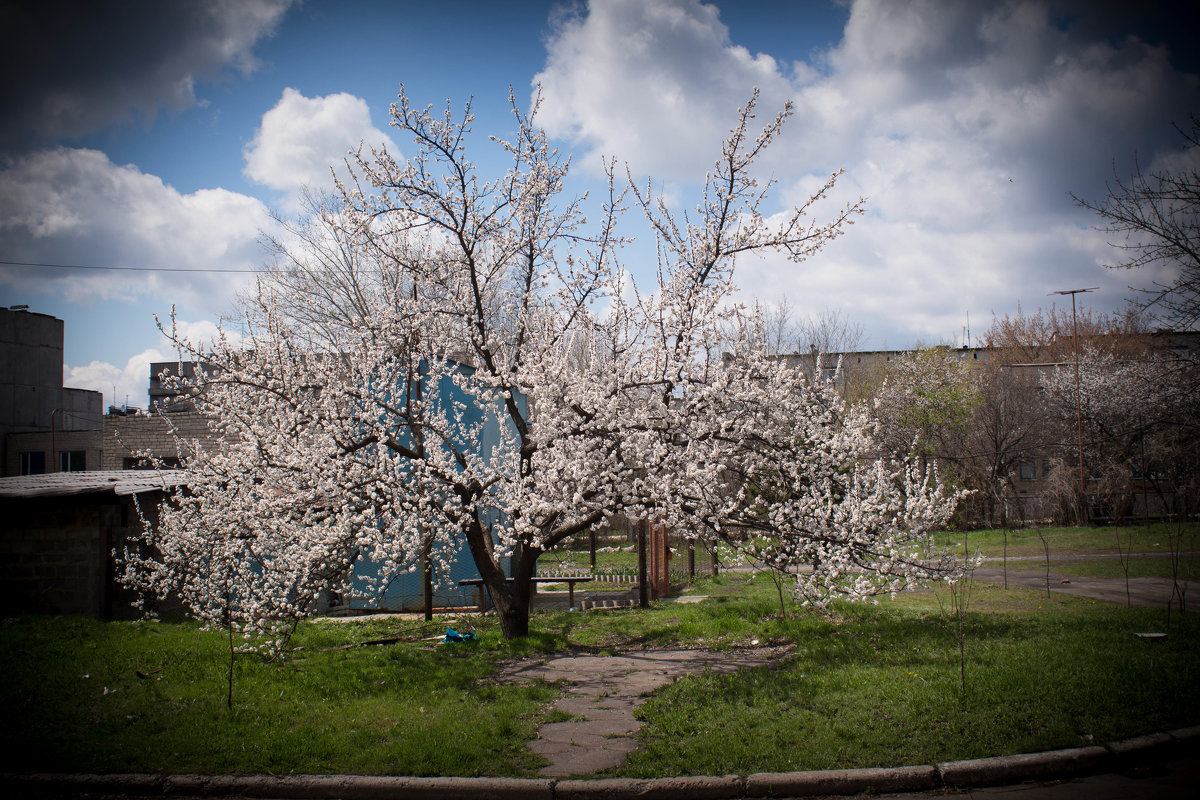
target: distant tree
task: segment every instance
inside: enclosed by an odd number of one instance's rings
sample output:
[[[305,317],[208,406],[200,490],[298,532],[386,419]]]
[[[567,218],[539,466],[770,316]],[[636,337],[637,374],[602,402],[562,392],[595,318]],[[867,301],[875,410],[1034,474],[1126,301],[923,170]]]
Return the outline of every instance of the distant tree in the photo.
[[[797,318],[794,306],[785,294],[773,305],[761,307],[762,326],[764,341],[769,352],[782,355],[793,354],[823,355],[828,366],[835,366],[836,354],[852,352],[860,348],[864,338],[863,326],[851,321],[841,310],[828,308],[820,312]]]
[[[1178,329],[1193,329],[1200,320],[1200,119],[1192,117],[1188,128],[1176,127],[1183,140],[1183,150],[1157,170],[1146,172],[1136,161],[1133,173],[1127,179],[1115,174],[1104,199],[1094,201],[1072,196],[1077,204],[1096,213],[1102,220],[1102,230],[1110,234],[1110,244],[1122,251],[1122,257],[1109,266],[1118,270],[1160,266],[1166,269],[1168,277],[1145,290],[1144,307]]]
[[[915,350],[895,358],[889,363],[885,382],[875,399],[875,413],[883,428],[882,440],[891,452],[912,452],[918,457],[930,460],[957,460],[972,423],[973,410],[980,399],[972,370],[954,351],[946,347],[934,347]]]
[[[1123,363],[1147,358],[1152,344],[1146,314],[1133,304],[1116,313],[1104,313],[1083,309],[1074,321],[1071,314],[1054,307],[995,318],[983,337],[988,357],[978,374],[983,402],[979,407],[970,450],[978,474],[972,486],[982,490],[976,499],[992,498],[997,519],[1003,523],[1009,508],[1023,517],[1030,499],[1019,496],[1015,480],[1021,464],[1029,464],[1037,475],[1048,480],[1042,499],[1056,502],[1064,514],[1079,514],[1078,431],[1074,407],[1066,408],[1060,397],[1048,398],[1042,379],[1049,372],[1072,378],[1076,330],[1082,351]]]
[[[1083,452],[1087,490],[1097,505],[1091,510],[1109,518],[1133,518],[1135,497],[1157,498],[1164,512],[1178,514],[1195,505],[1200,467],[1200,371],[1194,361],[1148,349],[1133,357],[1115,355],[1087,346],[1081,351],[1078,393],[1072,368],[1064,366],[1043,373],[1041,380],[1057,422],[1064,476],[1057,482],[1063,492],[1079,503],[1078,460],[1076,456],[1076,408],[1081,410],[1083,425]]]
[[[864,332],[861,324],[853,322],[839,309],[827,308],[823,311],[807,316],[798,322],[798,340],[802,351],[824,356],[827,362],[832,360],[831,355],[850,353],[861,348],[864,338]]]
[[[1145,336],[1150,333],[1145,314],[1135,305],[1129,305],[1120,312],[1106,313],[1083,309],[1077,313],[1074,320],[1069,312],[1053,306],[1049,310],[1038,309],[1030,314],[1019,307],[1015,314],[995,317],[981,339],[983,347],[988,350],[988,363],[1013,364],[1050,364],[1072,360],[1076,330],[1081,343],[1089,342],[1098,350],[1128,354],[1144,351],[1146,345]]]
[[[1052,442],[1045,401],[1040,390],[1037,372],[1027,366],[1002,363],[998,360],[989,360],[979,367],[975,375],[979,401],[974,408],[969,432],[965,438],[963,453],[955,460],[964,485],[976,490],[971,503],[981,511],[986,524],[1007,527],[1013,515],[1024,520],[1026,509],[1016,483],[1022,464],[1031,463],[1038,469],[1042,468]]]

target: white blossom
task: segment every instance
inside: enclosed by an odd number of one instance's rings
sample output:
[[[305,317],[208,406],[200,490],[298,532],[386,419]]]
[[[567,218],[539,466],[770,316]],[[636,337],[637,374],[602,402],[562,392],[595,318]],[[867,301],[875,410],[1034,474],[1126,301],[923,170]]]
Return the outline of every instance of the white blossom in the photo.
[[[727,355],[713,350],[732,328],[746,344],[756,320],[731,301],[738,254],[780,249],[799,262],[814,255],[861,212],[861,200],[836,210],[825,223],[808,218],[837,178],[775,225],[760,210],[771,184],[756,181],[751,166],[791,113],[787,108],[753,137],[754,101],[743,109],[694,213],[679,218],[641,189],[630,192],[658,238],[661,268],[651,292],[635,284],[620,263],[617,227],[627,197],[612,175],[599,222],[585,232],[580,200],[561,197],[568,166],[529,117],[513,109],[518,128],[512,141],[492,140],[512,157],[507,173],[489,181],[478,175],[466,154],[472,114],[413,109],[403,93],[392,109],[393,125],[413,138],[412,158],[402,163],[383,150],[359,153],[336,201],[318,203],[310,220],[290,230],[301,245],[278,243],[279,258],[243,305],[248,346],[221,341],[204,353],[181,341],[183,358],[201,358],[211,366],[194,388],[198,408],[221,435],[220,446],[190,459],[188,489],[163,505],[157,526],[147,526],[142,556],[127,558],[129,581],[160,594],[176,590],[202,620],[281,642],[277,634],[311,611],[320,591],[350,592],[353,568],[366,559],[379,566],[371,590],[412,568],[424,554],[442,563],[466,545],[495,603],[505,636],[523,635],[528,628],[529,587],[539,554],[619,513],[658,520],[698,538],[768,537],[788,564],[819,562],[819,570],[797,578],[797,594],[820,605],[836,594],[860,598],[940,575],[952,566],[929,546],[928,531],[946,520],[958,497],[941,489],[934,472],[872,459],[872,422],[748,343]]]

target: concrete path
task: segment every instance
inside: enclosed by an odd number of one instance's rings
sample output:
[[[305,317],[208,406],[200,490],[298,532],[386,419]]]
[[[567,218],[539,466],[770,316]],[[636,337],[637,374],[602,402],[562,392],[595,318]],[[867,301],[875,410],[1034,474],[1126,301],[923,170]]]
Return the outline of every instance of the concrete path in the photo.
[[[546,659],[515,662],[502,668],[496,680],[503,683],[537,680],[567,682],[565,695],[552,705],[552,710],[571,715],[572,720],[548,723],[539,729],[537,739],[529,743],[530,750],[548,759],[551,763],[540,771],[548,778],[590,774],[619,765],[637,746],[636,735],[642,724],[635,717],[635,711],[653,691],[687,674],[708,671],[723,673],[742,668],[765,666],[776,662],[792,649],[788,646],[717,651],[679,649],[631,651],[612,656],[574,653]]]

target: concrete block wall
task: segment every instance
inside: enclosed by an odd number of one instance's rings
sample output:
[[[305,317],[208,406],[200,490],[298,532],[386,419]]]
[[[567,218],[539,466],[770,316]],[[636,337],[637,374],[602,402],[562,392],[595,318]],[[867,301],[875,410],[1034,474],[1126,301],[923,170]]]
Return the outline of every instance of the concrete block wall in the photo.
[[[196,441],[202,447],[212,447],[218,438],[210,429],[206,420],[198,412],[188,411],[162,415],[109,416],[105,418],[102,443],[105,469],[123,469],[125,459],[134,459],[139,454],[148,452],[159,458],[186,458],[192,454],[191,442]],[[185,443],[181,454],[179,438]]]
[[[30,613],[79,614],[104,618],[133,616],[132,594],[115,583],[111,550],[124,542],[127,535],[140,530],[140,521],[129,497],[117,497],[111,494],[87,494],[63,497],[6,498],[0,501],[0,517],[6,521],[0,533],[0,579],[6,590],[3,614]],[[142,503],[157,502],[157,498],[143,496]]]
[[[101,433],[98,429],[90,431],[58,431],[52,436],[50,432],[22,433],[11,433],[6,438],[5,475],[11,476],[20,475],[20,453],[30,451],[40,451],[46,454],[46,472],[58,472],[58,452],[85,450],[85,468],[89,471],[120,468],[120,463],[113,464],[108,462],[102,454],[102,445]]]

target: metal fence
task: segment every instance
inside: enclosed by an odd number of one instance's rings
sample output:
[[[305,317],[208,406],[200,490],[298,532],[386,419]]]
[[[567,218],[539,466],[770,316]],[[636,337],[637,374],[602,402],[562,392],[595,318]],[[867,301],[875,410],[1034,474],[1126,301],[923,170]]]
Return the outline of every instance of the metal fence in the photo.
[[[539,557],[538,576],[591,575],[599,581],[637,583],[639,574],[639,543],[636,523],[617,517],[604,529],[575,536]],[[672,585],[684,584],[719,572],[719,560],[715,566],[712,550],[703,542],[688,539],[682,531],[666,531],[665,556]],[[647,562],[653,557],[647,552]]]

